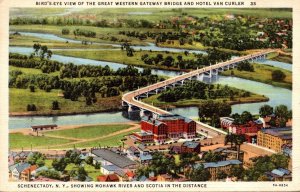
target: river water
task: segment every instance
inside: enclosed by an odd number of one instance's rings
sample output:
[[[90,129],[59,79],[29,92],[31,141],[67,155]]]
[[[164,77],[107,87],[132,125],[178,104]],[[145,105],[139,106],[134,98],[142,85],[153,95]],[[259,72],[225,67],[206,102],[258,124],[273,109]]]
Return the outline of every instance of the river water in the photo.
[[[160,51],[179,52],[183,52],[187,51],[190,52],[188,53],[207,54],[205,51],[197,50],[182,49],[172,48],[157,47],[154,43],[148,43],[148,45],[144,46],[136,46],[132,45],[131,47],[136,50],[144,50],[151,51],[149,50],[156,51]],[[58,36],[54,34],[44,33],[26,32],[17,32],[20,34],[26,36],[30,36],[48,40],[59,41],[65,42],[67,41],[70,43],[80,43],[81,45],[82,41],[81,40],[77,40],[61,37]],[[113,47],[119,47],[120,49],[121,45],[120,44],[104,43],[95,43],[95,42],[92,44],[105,45],[109,45]],[[15,32],[11,32],[9,33],[13,33]]]
[[[291,103],[292,91],[287,89],[275,87],[270,85],[235,77],[219,76],[213,80],[212,83],[217,83],[234,87],[248,91],[264,95],[271,99],[267,102],[243,104],[232,105],[232,113],[240,113],[246,110],[254,114],[257,114],[260,106],[268,104],[274,107],[280,104],[286,104],[290,110],[293,103]],[[47,124],[69,125],[80,124],[92,124],[101,123],[124,122],[128,122],[131,121],[122,116],[122,112],[112,112],[108,113],[101,113],[78,115],[72,115],[49,117],[50,116],[30,117],[9,117],[9,129],[26,128],[32,125]],[[51,59],[66,63],[71,62],[75,64],[82,64],[99,65],[103,66],[107,65],[114,70],[125,67],[127,66],[119,63],[101,61],[57,55],[53,54]],[[197,117],[198,110],[197,107],[187,107],[183,108],[177,108],[172,110],[172,112],[188,117]],[[33,52],[33,48],[17,47],[10,47],[8,51],[24,54],[29,54]],[[264,64],[272,65],[289,70],[292,70],[292,65],[285,63],[267,60]],[[175,76],[180,74],[180,72],[161,70],[152,70],[153,74],[168,76]],[[156,47],[153,43],[151,46]],[[170,48],[162,48],[166,50]],[[140,70],[144,69],[136,67]]]

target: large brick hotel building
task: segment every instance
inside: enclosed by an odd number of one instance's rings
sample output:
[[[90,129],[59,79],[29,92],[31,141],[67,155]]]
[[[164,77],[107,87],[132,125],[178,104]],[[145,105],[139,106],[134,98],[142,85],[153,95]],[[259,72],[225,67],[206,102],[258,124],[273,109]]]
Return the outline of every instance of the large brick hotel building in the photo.
[[[160,118],[155,119],[150,117],[143,117],[141,121],[141,132],[137,132],[133,134],[137,139],[138,140],[142,142],[148,142],[157,141],[159,142],[164,141],[168,138],[175,139],[175,140],[183,137],[184,138],[194,138],[196,135],[196,124],[193,120],[183,117],[179,115],[162,115],[158,117]]]

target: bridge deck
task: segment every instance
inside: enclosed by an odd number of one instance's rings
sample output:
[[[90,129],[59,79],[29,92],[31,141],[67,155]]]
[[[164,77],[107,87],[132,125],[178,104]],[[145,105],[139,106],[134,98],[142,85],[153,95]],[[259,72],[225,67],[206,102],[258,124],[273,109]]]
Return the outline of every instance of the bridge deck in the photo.
[[[129,104],[140,108],[146,110],[150,111],[159,115],[166,114],[170,114],[170,112],[161,109],[148,104],[146,104],[142,102],[135,99],[135,97],[139,96],[139,95],[147,93],[147,92],[152,91],[177,82],[183,80],[196,76],[205,72],[223,67],[243,61],[263,55],[276,51],[277,50],[267,50],[253,54],[244,56],[227,61],[223,62],[207,67],[199,69],[174,77],[171,78],[164,81],[153,84],[146,87],[141,88],[135,91],[130,92],[123,95],[122,100]]]

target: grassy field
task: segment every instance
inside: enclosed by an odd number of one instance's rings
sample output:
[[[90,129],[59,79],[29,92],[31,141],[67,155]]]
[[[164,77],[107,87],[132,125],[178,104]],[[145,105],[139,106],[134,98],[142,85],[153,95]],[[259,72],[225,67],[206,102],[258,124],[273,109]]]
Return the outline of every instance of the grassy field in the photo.
[[[45,133],[46,137],[47,135],[62,136],[76,138],[92,138],[104,136],[121,130],[127,129],[131,126],[130,125],[124,124],[122,125],[104,125],[90,126],[86,126],[74,129],[57,130]]]
[[[126,132],[112,136],[103,139],[91,141],[79,143],[75,145],[76,148],[95,147],[102,146],[117,146],[121,145],[121,144],[120,140],[124,138],[124,136],[132,133],[133,132],[139,131],[141,129],[134,129],[136,130]],[[73,148],[74,146],[73,144],[69,145],[67,145],[59,148]]]
[[[121,96],[118,96],[106,98],[102,98],[97,94],[97,102],[91,106],[87,106],[84,98],[80,97],[78,101],[72,101],[68,99],[64,99],[64,98],[58,95],[63,92],[60,90],[51,90],[51,92],[46,92],[37,88],[35,92],[30,92],[30,89],[25,89],[9,88],[9,110],[10,114],[19,114],[38,115],[72,114],[84,113],[95,112],[107,111],[118,110],[120,109],[120,104]],[[37,112],[27,112],[27,104],[35,104],[37,108]],[[56,100],[59,102],[60,110],[52,110],[52,102]]]
[[[198,99],[188,99],[180,100],[176,102],[167,102],[159,101],[158,98],[161,94],[157,94],[159,95],[154,95],[150,97],[143,99],[143,102],[150,104],[152,104],[155,106],[163,108],[178,107],[196,106],[203,102],[208,100]],[[234,100],[231,101],[229,98],[222,98],[214,99],[214,101],[218,101],[222,102],[224,101],[230,104],[245,103],[250,103],[259,102],[268,101],[268,98],[262,95],[251,93],[250,97],[234,97]]]
[[[12,66],[9,66],[9,72],[16,70],[23,72],[22,73],[22,74],[31,75],[41,74],[43,72],[39,69],[31,68],[24,68]],[[51,72],[50,74],[52,74]]]
[[[10,35],[10,39],[9,42],[10,46],[14,46],[31,47],[36,43],[41,43],[39,44],[44,45],[51,49],[97,49],[102,49],[106,48],[107,49],[114,49],[115,47],[108,45],[90,44],[84,45],[80,43],[68,43],[60,41],[49,40],[35,37],[22,35]]]
[[[46,148],[51,145],[56,144],[62,144],[66,143],[71,142],[71,140],[65,139],[52,138],[44,136],[40,136],[38,137],[34,136],[24,135],[21,133],[10,133],[9,136],[9,145],[10,149],[14,149],[19,148],[17,149],[24,148],[31,149],[31,143],[33,148],[39,147],[43,147]]]
[[[97,176],[99,176],[103,174],[100,171],[100,169],[95,169],[95,167],[91,165],[86,164],[85,163],[84,168],[88,175],[90,177],[94,180],[92,181],[97,181]],[[66,171],[77,170],[78,170],[79,166],[74,164],[75,163],[70,163],[70,165],[69,163],[65,169]]]
[[[267,65],[259,64],[253,64],[254,68],[254,72],[242,71],[238,71],[237,69],[233,69],[234,75],[234,76],[242,78],[260,82],[268,84],[279,87],[287,88],[288,89],[292,89],[292,72],[290,71],[275,67]],[[272,80],[272,76],[271,75],[274,70],[280,70],[285,73],[286,77],[282,82],[276,82]],[[230,76],[231,74],[231,70],[226,71],[221,73],[223,75]]]
[[[178,70],[178,68],[173,68],[171,67],[169,68],[165,66],[159,65],[150,65],[146,64],[141,60],[141,56],[145,54],[149,54],[149,57],[155,56],[159,53],[161,53],[162,54],[164,58],[168,56],[172,56],[177,62],[177,56],[180,55],[185,59],[190,59],[194,58],[193,54],[188,54],[190,55],[186,56],[182,53],[177,53],[169,52],[171,53],[148,51],[138,51],[134,52],[134,56],[130,57],[126,56],[126,51],[120,51],[122,50],[117,51],[111,50],[95,50],[91,51],[85,50],[87,51],[54,51],[55,54],[59,54],[60,55],[76,57],[89,59],[114,62],[121,63],[129,65],[133,65],[142,67],[146,67],[162,69],[174,70]]]

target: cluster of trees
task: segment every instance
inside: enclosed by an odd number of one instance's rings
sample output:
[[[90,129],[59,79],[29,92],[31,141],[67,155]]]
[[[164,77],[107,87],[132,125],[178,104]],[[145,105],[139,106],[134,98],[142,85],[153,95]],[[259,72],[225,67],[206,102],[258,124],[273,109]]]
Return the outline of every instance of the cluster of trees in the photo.
[[[55,179],[59,180],[61,177],[60,171],[59,173],[58,171],[51,169],[47,170],[44,170],[37,173],[37,176],[42,176],[48,178]]]
[[[37,152],[35,152],[33,153],[27,157],[27,162],[32,165],[38,165],[36,166],[41,167],[45,165],[45,155],[41,154],[43,153]]]
[[[277,81],[279,82],[284,80],[286,76],[285,73],[284,73],[280,70],[274,70],[271,75],[272,76],[272,80]]]
[[[251,65],[249,61],[242,61],[244,62],[240,62],[237,67],[237,70],[241,71],[245,71],[254,72],[254,68],[252,64]]]
[[[155,56],[150,56],[149,54],[145,54],[141,56],[141,60],[146,64],[151,65],[160,65],[168,67],[173,67],[181,69],[195,69],[211,65],[209,64],[214,64],[223,61],[225,61],[231,58],[231,54],[215,49],[208,49],[207,51],[208,55],[200,54],[194,54],[195,58],[196,59],[183,59],[183,55],[178,55],[175,59],[173,56],[169,55],[164,58],[162,54],[159,53]],[[189,54],[187,51],[183,53],[187,56]]]
[[[233,147],[237,149],[237,159],[239,159],[240,155],[240,145],[244,143],[243,142],[247,141],[246,140],[244,135],[231,134],[227,134],[225,138],[224,144],[227,145],[229,142],[231,146],[232,149]]]
[[[110,22],[105,19],[93,19],[87,18],[87,19],[75,17],[56,16],[56,17],[50,16],[52,17],[41,17],[43,18],[35,17],[18,17],[10,19],[10,25],[21,25],[28,24],[41,25],[39,24],[48,25],[57,25],[62,26],[71,25],[69,26],[75,25],[86,26],[107,27],[120,27],[141,28],[152,28],[155,26],[153,22],[143,19],[138,20],[132,19],[118,19],[114,22]]]
[[[157,34],[156,37],[156,44],[166,42],[168,41],[179,40],[181,45],[183,45],[185,43],[185,39],[188,37],[188,33],[187,33],[180,31],[176,32],[178,31],[172,31],[168,32],[162,32]]]
[[[140,40],[144,40],[148,38],[148,37],[152,37],[150,38],[154,39],[156,35],[156,33],[148,32],[132,31],[119,31],[119,34],[122,35],[126,35],[128,37],[132,37],[140,39]]]
[[[85,97],[87,106],[97,102],[96,93],[100,93],[101,97],[106,97],[119,96],[121,91],[132,90],[146,85],[155,83],[160,80],[157,75],[152,75],[150,68],[140,72],[135,68],[131,66],[127,66],[126,68],[121,68],[116,71],[111,70],[108,66],[103,67],[99,66],[82,65],[66,64],[53,61],[45,60],[24,56],[17,54],[10,54],[10,59],[9,64],[13,66],[20,67],[41,69],[45,73],[49,73],[59,71],[59,76],[44,74],[33,74],[27,75],[18,70],[14,70],[10,72],[9,87],[24,88],[24,89],[29,88],[33,93],[35,90],[35,86],[42,90],[49,92],[53,89],[63,89],[64,98],[76,101],[81,96]],[[93,78],[77,80],[72,80],[72,78],[81,78],[84,77],[93,77]],[[56,110],[60,107],[55,102],[52,107]],[[29,110],[34,110],[30,108]]]
[[[289,19],[285,20],[285,24],[289,26],[289,28],[286,35],[281,35],[277,34],[284,28],[276,23],[278,19],[268,19],[267,23],[262,25],[263,28],[259,28],[256,22],[257,21],[255,18],[251,18],[236,18],[233,20],[223,20],[219,22],[215,22],[208,18],[199,18],[197,22],[202,24],[193,26],[206,32],[200,32],[202,33],[193,39],[200,42],[206,46],[220,47],[240,51],[249,49],[266,48],[281,48],[283,43],[286,43],[289,48],[293,47],[291,41],[292,33],[289,24]],[[257,32],[264,32],[264,34],[267,34],[267,39],[265,36],[263,41],[259,39],[260,37],[255,34],[249,32],[249,28],[253,28],[253,26],[258,27],[254,30]]]
[[[134,54],[134,49],[130,47],[130,44],[126,42],[121,45],[121,50],[124,50],[124,48],[128,57],[132,57],[134,55],[133,52]]]
[[[215,85],[213,84],[206,84],[202,82],[192,80],[180,87],[175,87],[174,89],[170,89],[161,93],[159,97],[158,96],[158,100],[166,102],[175,102],[179,100],[186,99],[193,99],[191,98],[200,99],[210,99],[225,98],[229,98],[230,100],[234,100],[234,96],[243,97],[248,97],[250,96],[250,92],[235,89],[230,87],[226,85],[225,86],[221,86],[220,84]]]
[[[96,36],[96,32],[87,30],[79,29],[78,28],[74,30],[73,33],[75,36],[75,37],[78,36],[90,37],[95,38]]]
[[[214,152],[210,150],[204,155],[203,160],[206,162],[215,162],[222,161],[226,158],[220,153],[222,152]]]
[[[75,170],[70,170],[69,175],[73,177],[77,176],[79,181],[84,181],[88,175],[84,168],[85,167],[80,166],[83,160],[86,164],[95,166],[96,169],[100,169],[101,164],[97,163],[93,165],[93,159],[90,155],[84,160],[80,158],[80,153],[72,150],[68,150],[66,153],[65,157],[64,157],[58,159],[54,159],[52,163],[52,166],[54,169],[45,170],[38,173],[38,176],[44,176],[48,178],[59,179],[57,180],[61,179],[61,172],[66,172],[65,169],[66,168],[68,164],[74,163],[77,167],[79,169]],[[36,152],[32,154],[34,155],[29,156],[27,161],[31,164],[35,164],[39,166],[40,167],[45,165],[45,156],[39,152]]]
[[[49,73],[57,71],[61,70],[60,69],[60,68],[63,64],[59,62],[50,60],[42,60],[37,58],[31,57],[33,56],[28,57],[28,56],[15,53],[10,53],[9,56],[9,65],[25,68],[32,68],[41,69],[43,73]]]
[[[138,179],[142,176],[150,177],[149,176],[150,173],[154,173],[154,175],[162,174],[166,174],[167,173],[172,176],[176,178],[180,173],[185,175],[186,177],[192,181],[205,181],[209,180],[210,176],[209,170],[205,170],[203,166],[198,166],[196,169],[195,166],[196,162],[200,160],[200,159],[197,153],[184,153],[180,154],[180,163],[175,163],[175,158],[170,158],[160,152],[154,152],[152,156],[153,160],[147,165],[149,166],[142,166],[138,168],[136,172],[137,176]]]
[[[63,28],[62,31],[63,36],[64,35],[68,35],[70,32],[71,31],[67,28]]]
[[[248,123],[248,122],[253,120],[253,116],[250,112],[246,111],[243,111],[245,112],[241,112],[243,113],[241,114],[236,113],[231,115],[231,116],[234,120],[234,122],[232,122],[236,125],[242,125]]]
[[[168,90],[162,93],[161,94],[158,98],[158,100],[166,102],[175,102],[182,99],[189,99],[193,98],[200,99],[206,99],[206,91],[205,91],[208,85],[202,82],[198,81],[190,81],[183,86],[174,88],[175,89]]]
[[[52,110],[60,110],[59,103],[59,102],[55,100],[55,101],[52,102]]]
[[[183,172],[186,177],[187,178],[192,181],[207,181],[209,180],[211,176],[209,171],[206,169],[203,168],[205,167],[201,164],[197,164],[197,166],[196,167],[196,162],[200,160],[200,159],[197,153],[184,153],[180,154],[180,168],[181,166],[184,170]]]
[[[203,101],[200,105],[199,103],[198,111],[198,115],[201,121],[205,121],[207,117],[208,119],[209,117],[210,121],[211,126],[216,127],[220,127],[220,117],[229,116],[231,113],[231,107],[229,104],[220,102],[214,102],[213,100],[209,100],[204,102]]]
[[[149,164],[148,166],[142,166],[138,168],[136,172],[137,178],[139,178],[143,176],[149,177],[149,175],[152,171],[155,175],[161,174],[165,174],[167,173],[171,175],[177,175],[175,174],[179,171],[179,167],[175,164],[175,159],[173,158],[167,158],[163,153],[159,152],[154,152],[152,155],[152,160]]]
[[[47,46],[43,46],[38,43],[36,43],[33,45],[34,53],[34,54],[40,57],[42,61],[45,57],[48,59],[50,59],[52,56],[52,51],[48,49],[48,47]]]
[[[27,111],[37,111],[37,108],[35,104],[28,104],[27,107]]]
[[[290,119],[292,119],[292,110],[288,110],[287,106],[285,105],[280,105],[275,107],[275,109],[272,107],[268,105],[264,105],[260,107],[259,112],[260,116],[262,117],[266,117],[266,116],[274,114],[275,116],[275,118],[271,118],[269,124],[274,127],[284,127],[286,126],[286,122]]]
[[[243,176],[243,180],[248,181],[266,181],[270,180],[266,177],[265,173],[268,172],[272,171],[273,169],[282,168],[287,168],[288,166],[289,158],[282,154],[273,154],[270,156],[261,156],[254,158],[253,163],[254,161],[254,163],[253,167],[244,171],[242,175]]]

